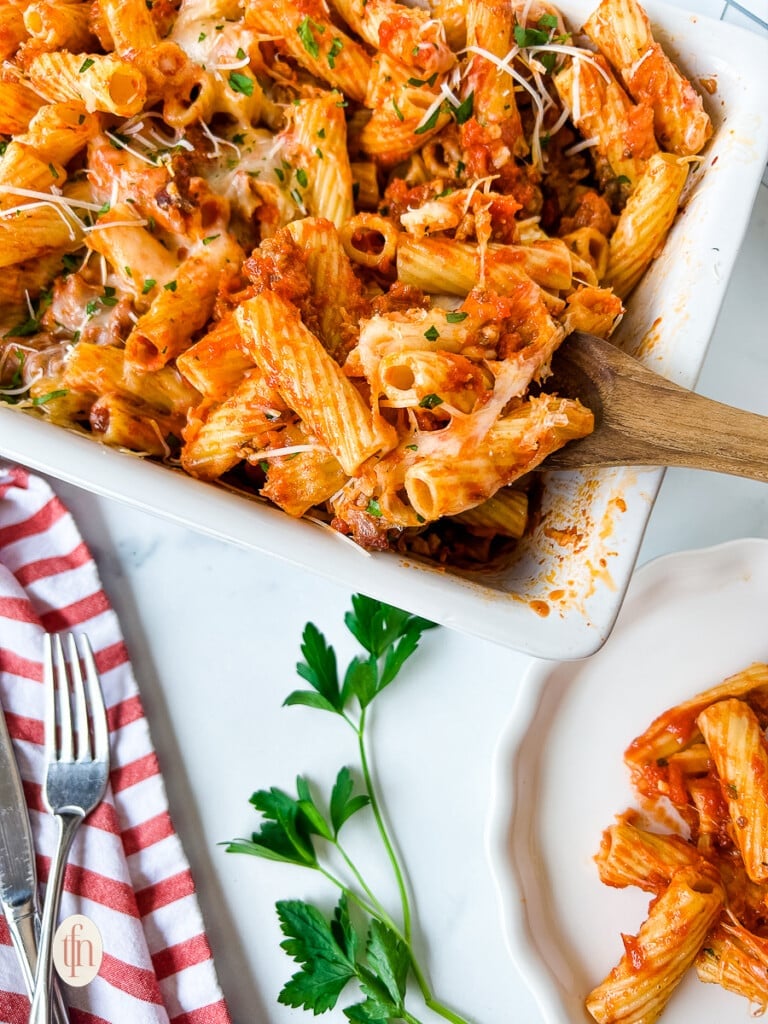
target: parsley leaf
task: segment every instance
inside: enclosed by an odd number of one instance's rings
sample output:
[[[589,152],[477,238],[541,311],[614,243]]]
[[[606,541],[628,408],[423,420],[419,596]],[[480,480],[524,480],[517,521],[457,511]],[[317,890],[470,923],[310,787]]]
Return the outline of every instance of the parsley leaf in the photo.
[[[65,389],[56,389],[45,394],[32,398],[32,406],[39,406],[49,403],[48,402],[67,395],[69,390]]]
[[[472,91],[456,108],[452,107],[451,111],[455,120],[458,125],[464,124],[473,115],[474,95]]]
[[[349,769],[345,767],[339,771],[331,794],[330,805],[331,823],[336,834],[338,833],[344,823],[353,815],[370,803],[370,797],[364,793],[353,795],[354,783]]]
[[[434,129],[436,125],[444,104],[442,104],[437,106],[429,117],[423,124],[416,128],[414,130],[413,134],[418,135],[425,133]]]
[[[310,56],[316,59],[319,57],[319,47],[313,31],[324,32],[324,26],[320,25],[315,22],[306,14],[296,29],[296,31],[305,49]]]
[[[33,335],[39,332],[41,328],[39,320],[34,317],[29,317],[24,321],[20,322],[2,336],[6,338],[11,337],[25,337]]]
[[[278,901],[276,906],[282,932],[287,937],[280,945],[302,968],[284,987],[277,998],[282,1005],[309,1009],[318,1014],[333,1008],[347,983],[357,976],[356,964],[339,944],[330,924],[316,908],[302,901]]]
[[[327,56],[327,60],[328,64],[331,69],[335,69],[335,59],[341,52],[343,48],[343,41],[338,37],[334,37],[331,46],[328,51]]]
[[[391,1003],[399,1012],[403,1009],[409,963],[408,951],[404,944],[392,931],[379,921],[374,920],[371,924],[366,947],[366,957],[368,965],[385,989]]]
[[[252,96],[254,89],[254,82],[252,77],[233,71],[229,75],[228,80],[230,87],[234,92],[239,93],[248,97]]]
[[[514,38],[517,45],[522,48],[545,45],[549,39],[548,32],[533,28],[528,28],[517,23],[514,27]]]
[[[340,712],[342,707],[335,651],[326,641],[324,636],[313,623],[308,623],[304,629],[301,651],[306,660],[296,665],[297,673],[311,685],[316,692],[302,690],[291,693],[284,701],[284,705],[302,704],[330,711]]]
[[[380,657],[400,638],[411,632],[421,633],[427,629],[434,628],[435,624],[426,619],[411,614],[384,603],[359,594],[352,597],[353,610],[345,615],[345,624],[361,645],[371,654]]]

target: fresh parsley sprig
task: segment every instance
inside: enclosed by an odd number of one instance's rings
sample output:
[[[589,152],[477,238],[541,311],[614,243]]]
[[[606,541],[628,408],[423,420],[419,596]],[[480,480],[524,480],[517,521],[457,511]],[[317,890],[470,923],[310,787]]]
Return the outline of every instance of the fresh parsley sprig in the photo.
[[[319,801],[306,778],[297,776],[295,797],[275,787],[255,792],[250,800],[263,819],[249,839],[235,839],[226,846],[229,852],[250,854],[319,871],[341,894],[330,918],[312,904],[297,900],[282,900],[275,905],[284,939],[280,946],[300,967],[279,993],[279,1003],[321,1013],[333,1008],[349,983],[355,980],[363,999],[343,1009],[352,1024],[382,1024],[392,1021],[420,1024],[406,1006],[406,993],[410,979],[415,982],[427,1007],[453,1024],[466,1024],[465,1020],[435,997],[413,947],[413,916],[405,876],[386,823],[372,775],[366,728],[370,704],[388,687],[417,648],[422,634],[436,624],[363,595],[355,595],[344,622],[364,651],[353,658],[340,677],[335,650],[312,622],[304,628],[297,673],[310,687],[293,690],[283,704],[301,705],[338,715],[357,736],[362,786],[358,786],[350,769],[345,766],[338,773],[326,805]],[[339,838],[346,821],[368,807],[396,883],[400,901],[399,922],[378,898]],[[334,851],[348,869],[352,882],[339,877],[330,863]]]

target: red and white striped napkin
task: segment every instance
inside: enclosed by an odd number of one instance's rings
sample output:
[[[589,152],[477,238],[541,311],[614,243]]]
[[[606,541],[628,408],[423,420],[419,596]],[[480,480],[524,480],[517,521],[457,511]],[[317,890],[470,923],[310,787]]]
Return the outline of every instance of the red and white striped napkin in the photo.
[[[230,1024],[229,1014],[219,986],[189,867],[169,813],[165,788],[120,627],[103,589],[94,560],[78,532],[72,517],[44,480],[15,465],[0,461],[0,698],[19,763],[35,838],[39,881],[46,883],[55,837],[55,822],[42,805],[42,639],[44,631],[72,630],[87,633],[95,653],[108,708],[112,761],[110,786],[103,804],[86,820],[76,837],[66,872],[61,915],[84,914],[99,927],[105,955],[97,978],[82,988],[63,987],[73,1024]],[[5,921],[0,911],[0,1020],[5,1024],[26,1024],[30,1007]]]

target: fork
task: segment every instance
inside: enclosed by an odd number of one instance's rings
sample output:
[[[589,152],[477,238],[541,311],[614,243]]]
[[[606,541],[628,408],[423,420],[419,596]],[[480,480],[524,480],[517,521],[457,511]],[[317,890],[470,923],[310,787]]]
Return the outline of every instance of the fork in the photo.
[[[51,864],[43,910],[37,966],[29,1024],[50,1024],[52,1017],[52,952],[61,896],[64,872],[74,835],[82,822],[100,803],[106,789],[109,771],[109,742],[105,708],[98,674],[87,636],[80,635],[87,687],[84,683],[75,637],[71,633],[66,635],[69,660],[68,670],[60,635],[45,635],[44,653],[45,717],[45,748],[46,770],[43,794],[47,808],[57,820],[59,831],[57,844]]]

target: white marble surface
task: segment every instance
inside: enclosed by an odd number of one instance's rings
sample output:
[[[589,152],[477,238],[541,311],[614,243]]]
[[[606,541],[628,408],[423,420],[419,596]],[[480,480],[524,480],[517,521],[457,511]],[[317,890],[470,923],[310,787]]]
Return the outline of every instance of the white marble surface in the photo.
[[[351,595],[335,585],[270,558],[236,549],[57,481],[51,482],[72,511],[100,566],[104,585],[120,616],[147,708],[170,796],[172,811],[193,866],[223,988],[237,1023],[282,1023],[305,1014],[278,1006],[276,998],[293,965],[280,950],[274,900],[330,893],[301,870],[225,853],[219,842],[250,832],[256,821],[247,800],[254,789],[276,784],[290,788],[298,771],[322,783],[355,757],[345,734],[332,718],[303,708],[281,708],[282,699],[294,687],[301,629],[311,618],[343,649],[349,651],[341,618]],[[507,650],[442,629],[428,634],[408,673],[377,705],[372,728],[388,815],[397,834],[415,893],[421,935],[434,988],[442,999],[479,1024],[499,1024],[510,1019],[532,1024],[542,1020],[505,949],[493,882],[485,859],[484,834],[494,747],[528,660]],[[760,187],[750,226],[697,390],[717,399],[768,415],[768,347],[764,309],[768,247],[768,188]],[[739,536],[768,536],[768,487],[764,484],[697,472],[668,471],[646,534],[640,562],[669,551],[705,546]],[[343,1021],[338,1009],[326,1020]]]

